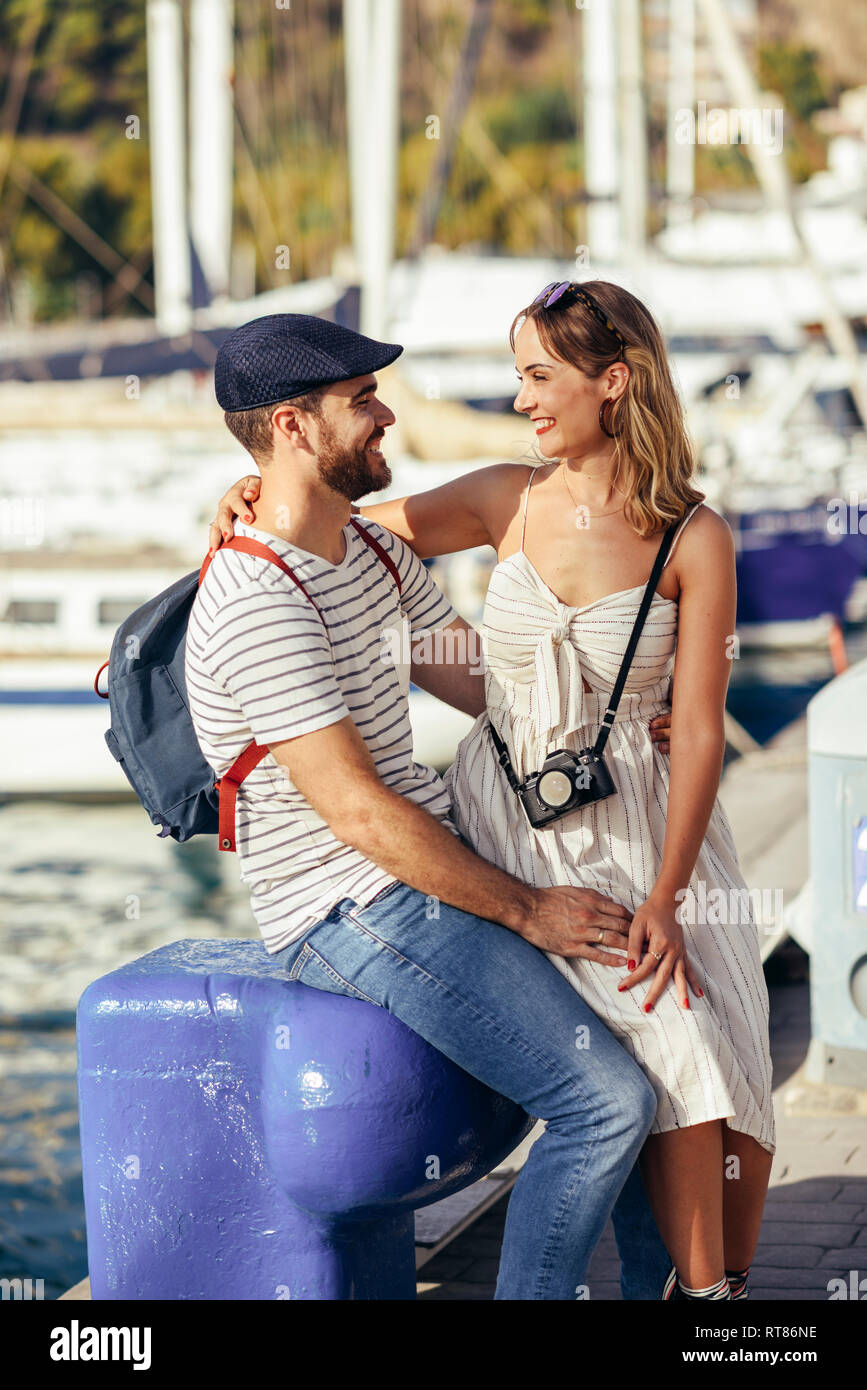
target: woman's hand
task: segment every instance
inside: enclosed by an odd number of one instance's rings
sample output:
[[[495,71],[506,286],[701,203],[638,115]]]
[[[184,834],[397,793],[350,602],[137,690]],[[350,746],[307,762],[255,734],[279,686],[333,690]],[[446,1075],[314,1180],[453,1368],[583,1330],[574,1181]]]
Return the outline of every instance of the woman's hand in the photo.
[[[694,970],[686,954],[682,928],[676,917],[676,901],[672,896],[654,891],[646,902],[635,911],[628,939],[628,978],[617,987],[621,991],[630,989],[636,984],[655,976],[646,998],[644,1008],[647,1013],[652,1009],[669,980],[673,980],[682,1008],[689,1009],[687,982],[697,995],[704,995]]]
[[[234,519],[240,515],[245,522],[252,523],[255,519],[253,504],[259,498],[261,489],[261,478],[256,475],[251,475],[238,481],[220,500],[216,516],[209,529],[209,554],[213,554],[220,544],[221,540],[228,541],[234,534]],[[360,509],[353,504],[350,511],[354,514],[360,514]]]
[[[669,710],[650,721],[649,727],[652,742],[657,744],[661,753],[670,754],[671,711]]]
[[[213,554],[220,544],[221,540],[229,540],[234,534],[234,521],[236,516],[240,516],[247,523],[254,521],[253,503],[260,497],[261,480],[256,474],[241,479],[220,499],[215,520],[211,524],[209,531],[209,554]]]

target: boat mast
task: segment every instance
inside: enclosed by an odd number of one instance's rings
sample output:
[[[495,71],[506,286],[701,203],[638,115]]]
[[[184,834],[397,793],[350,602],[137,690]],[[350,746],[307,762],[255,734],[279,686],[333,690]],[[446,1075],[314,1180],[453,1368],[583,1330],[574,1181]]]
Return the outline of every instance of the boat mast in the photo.
[[[694,111],[695,93],[695,0],[669,0],[669,43],[667,88],[668,106],[666,174],[666,226],[671,227],[691,220],[694,191],[694,143],[676,139],[678,112]]]
[[[823,324],[830,347],[847,363],[850,390],[862,420],[867,425],[867,389],[862,372],[857,343],[850,323],[840,308],[829,278],[817,260],[804,234],[792,195],[792,190],[783,152],[774,155],[759,141],[750,140],[744,144],[769,206],[787,215],[800,252],[803,266],[811,272],[824,302]],[[735,104],[741,109],[761,110],[761,94],[733,30],[730,16],[721,0],[700,0],[712,48]]]
[[[225,299],[229,296],[231,259],[233,168],[233,102],[232,83],[234,27],[233,0],[191,0],[190,21],[190,224],[193,244],[213,299]]]
[[[191,273],[187,221],[184,149],[186,144],[184,106],[183,38],[180,0],[147,0],[148,100],[154,264],[157,328],[163,335],[174,336],[189,331],[191,324]]]
[[[647,122],[643,84],[643,23],[638,0],[619,0],[618,6],[620,61],[620,116],[623,162],[620,185],[621,225],[624,260],[634,275],[639,272],[646,250],[647,233],[648,177]]]
[[[401,0],[344,0],[344,31],[347,96],[347,125],[354,252],[361,286],[361,331],[377,339],[386,337],[389,320],[388,297],[389,274],[395,252],[399,124]]]
[[[372,0],[344,0],[344,48],[347,142],[349,170],[352,240],[357,273],[360,278],[367,259],[367,230],[365,216],[365,168],[372,160],[367,160],[363,137],[358,133],[364,130],[367,84],[368,38],[371,26]]]
[[[614,7],[607,3],[594,3],[582,8],[582,72],[584,107],[583,153],[587,202],[587,239],[591,263],[609,264],[619,260],[621,249],[621,210],[618,200],[620,178],[617,120],[617,40]]]

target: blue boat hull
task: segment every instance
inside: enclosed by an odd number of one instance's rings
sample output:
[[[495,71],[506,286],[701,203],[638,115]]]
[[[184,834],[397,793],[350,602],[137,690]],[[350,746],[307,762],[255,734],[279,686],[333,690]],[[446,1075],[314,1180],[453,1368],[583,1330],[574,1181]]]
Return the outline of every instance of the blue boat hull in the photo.
[[[776,509],[728,515],[737,546],[738,624],[800,622],[829,614],[843,620],[847,601],[857,580],[867,572],[867,534],[837,535],[828,530],[829,511],[823,502],[795,510]]]

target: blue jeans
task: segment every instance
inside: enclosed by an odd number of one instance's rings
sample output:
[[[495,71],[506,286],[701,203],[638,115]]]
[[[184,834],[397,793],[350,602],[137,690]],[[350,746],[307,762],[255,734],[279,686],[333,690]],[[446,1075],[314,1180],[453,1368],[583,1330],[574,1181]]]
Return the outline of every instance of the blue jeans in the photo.
[[[495,1298],[503,1300],[574,1300],[586,1279],[588,1262],[611,1215],[622,1263],[621,1287],[625,1299],[659,1300],[671,1263],[652,1217],[636,1161],[657,1109],[653,1089],[637,1065],[542,952],[508,928],[437,902],[438,916],[426,916],[427,897],[402,883],[395,883],[362,909],[349,897],[273,959],[285,965],[290,977],[315,988],[359,998],[385,1008],[463,1069],[547,1124],[516,1180],[509,1201]],[[588,1046],[575,1048],[577,1026],[589,1029]]]

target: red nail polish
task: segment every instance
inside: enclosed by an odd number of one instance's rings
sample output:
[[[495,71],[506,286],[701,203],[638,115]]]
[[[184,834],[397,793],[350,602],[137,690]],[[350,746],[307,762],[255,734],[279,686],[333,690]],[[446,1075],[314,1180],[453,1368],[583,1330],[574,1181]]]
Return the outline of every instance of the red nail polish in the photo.
[[[688,998],[685,998],[683,1002],[684,1002],[684,1008],[689,1009],[690,1007]]]
[[[645,1004],[644,1009],[645,1012],[649,1013],[652,1009],[652,1005],[648,1004]]]
[[[630,959],[628,962],[628,969],[631,971],[636,968],[635,961]]]
[[[704,996],[704,992],[700,987],[698,990],[698,994],[701,998],[702,997]]]

